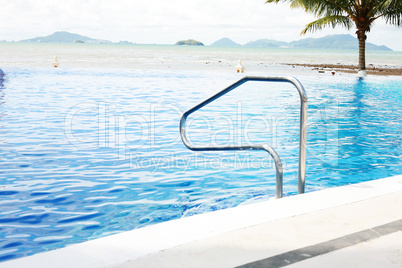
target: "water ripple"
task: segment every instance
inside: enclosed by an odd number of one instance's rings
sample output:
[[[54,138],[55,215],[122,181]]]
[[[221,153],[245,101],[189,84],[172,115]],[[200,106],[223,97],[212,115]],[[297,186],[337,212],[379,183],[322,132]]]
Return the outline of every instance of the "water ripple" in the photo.
[[[179,138],[178,123],[182,112],[236,80],[238,75],[226,74],[171,71],[132,70],[9,68],[7,72],[7,83],[0,90],[0,154],[2,159],[0,166],[0,262],[164,221],[268,199],[275,195],[275,170],[273,160],[264,152],[192,152],[186,149]],[[307,191],[311,191],[401,174],[402,128],[400,79],[393,81],[388,78],[370,78],[362,82],[346,77],[341,81],[331,78],[300,77],[309,97],[307,168]],[[299,105],[298,94],[292,86],[250,83],[233,92],[189,118],[189,137],[195,144],[218,145],[229,145],[269,143],[276,149],[282,160],[284,168],[284,193],[289,196],[297,192]]]

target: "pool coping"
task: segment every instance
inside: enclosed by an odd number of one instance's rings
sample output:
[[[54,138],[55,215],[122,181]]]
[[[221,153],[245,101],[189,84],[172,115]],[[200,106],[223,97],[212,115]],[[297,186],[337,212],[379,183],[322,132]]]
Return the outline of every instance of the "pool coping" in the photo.
[[[142,257],[196,241],[269,222],[353,203],[397,192],[402,190],[402,174],[392,177],[354,184],[307,193],[302,195],[290,196],[280,199],[273,199],[268,201],[240,206],[236,207],[170,221],[97,239],[55,250],[0,263],[1,268],[40,267],[83,267],[87,268],[94,267],[114,267],[129,261],[133,261]]]

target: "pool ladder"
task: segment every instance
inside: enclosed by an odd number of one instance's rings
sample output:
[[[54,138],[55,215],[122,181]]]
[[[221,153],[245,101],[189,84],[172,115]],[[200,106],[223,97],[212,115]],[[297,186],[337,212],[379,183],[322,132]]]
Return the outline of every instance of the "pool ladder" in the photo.
[[[219,98],[243,84],[249,81],[268,82],[287,82],[293,84],[297,89],[299,93],[301,106],[300,113],[300,126],[299,149],[298,185],[298,194],[304,193],[305,189],[306,149],[307,127],[307,95],[301,83],[296,78],[290,77],[262,77],[246,76],[224,89],[190,109],[183,114],[180,121],[180,133],[182,141],[187,148],[194,151],[213,151],[236,150],[263,150],[269,153],[275,161],[276,171],[276,198],[281,198],[283,194],[283,170],[281,161],[279,156],[273,148],[267,144],[248,146],[225,146],[203,147],[192,146],[187,139],[185,128],[186,121],[188,116],[198,110]]]

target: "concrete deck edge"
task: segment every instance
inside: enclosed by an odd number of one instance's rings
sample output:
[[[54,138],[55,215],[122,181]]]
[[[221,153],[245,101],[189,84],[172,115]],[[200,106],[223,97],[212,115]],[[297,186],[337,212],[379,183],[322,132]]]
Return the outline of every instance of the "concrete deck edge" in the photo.
[[[293,196],[212,212],[162,223],[106,237],[27,257],[0,263],[1,268],[40,267],[81,267],[85,268],[110,267],[154,253],[205,238],[248,227],[276,220],[361,201],[396,192],[402,190],[402,175],[334,188]]]
[[[293,250],[263,259],[235,267],[238,268],[252,268],[273,267],[278,268],[286,266],[323,255],[342,249],[353,246],[379,238],[383,236],[395,233],[402,230],[402,220],[398,220],[392,222],[350,234],[327,241]]]

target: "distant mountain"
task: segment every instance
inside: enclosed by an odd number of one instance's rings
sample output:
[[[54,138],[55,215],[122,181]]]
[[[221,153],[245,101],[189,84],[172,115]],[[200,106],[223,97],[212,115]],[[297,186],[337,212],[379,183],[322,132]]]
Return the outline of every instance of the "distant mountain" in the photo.
[[[336,35],[330,35],[320,38],[309,38],[291,42],[289,43],[289,47],[295,48],[318,49],[358,49],[358,42],[357,38],[351,35],[347,34],[340,34]],[[366,50],[385,50],[392,51],[391,49],[385,46],[378,46],[374,44],[366,42]]]
[[[110,41],[98,39],[94,39],[84,36],[77,34],[71,33],[64,31],[59,31],[47,36],[42,37],[38,37],[30,39],[22,40],[19,42],[24,42],[39,43],[37,42],[46,43],[113,43]]]
[[[209,46],[218,47],[240,47],[241,45],[235,42],[228,38],[223,38],[221,39],[216,41]]]
[[[239,47],[262,48],[273,48],[280,47],[310,49],[358,49],[358,41],[356,37],[348,34],[340,34],[336,35],[330,35],[319,38],[308,38],[290,42],[279,41],[266,39],[262,39],[249,42],[243,46],[227,38],[223,38],[215,42],[210,46],[221,47]],[[21,42],[42,43],[112,43],[111,41],[96,39],[64,31],[59,31],[47,36],[29,39],[19,41]],[[191,39],[186,40],[177,41],[176,45],[184,45],[205,46],[202,42]],[[391,49],[383,45],[379,46],[371,43],[366,43],[366,50],[375,50],[392,51]],[[125,41],[120,41],[119,44],[132,44],[131,42]]]
[[[190,39],[186,40],[181,40],[175,43],[177,44],[174,45],[184,45],[199,46],[204,46],[204,44],[202,42],[194,40],[195,39]]]
[[[291,42],[278,41],[274,40],[262,39],[254,41],[249,42],[242,47],[261,48],[269,48],[284,47],[291,48],[314,49],[358,49],[358,42],[357,38],[351,35],[347,34],[340,34],[336,35],[330,35],[320,38],[309,38]],[[366,50],[376,50],[393,51],[384,45],[380,46],[366,42]],[[222,39],[215,42],[214,44],[218,42],[223,46],[232,47],[231,42],[220,42]],[[229,39],[228,40],[235,43]],[[226,43],[228,45],[223,45]]]
[[[259,39],[261,40],[251,41],[244,45],[245,47],[262,48],[283,47],[288,45],[288,43],[283,41],[279,41],[264,39]]]

